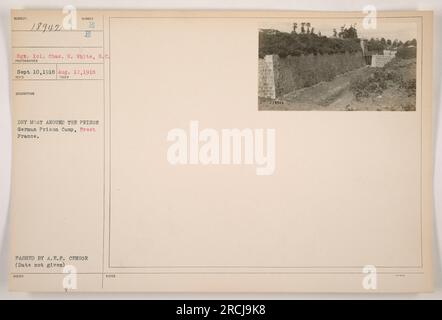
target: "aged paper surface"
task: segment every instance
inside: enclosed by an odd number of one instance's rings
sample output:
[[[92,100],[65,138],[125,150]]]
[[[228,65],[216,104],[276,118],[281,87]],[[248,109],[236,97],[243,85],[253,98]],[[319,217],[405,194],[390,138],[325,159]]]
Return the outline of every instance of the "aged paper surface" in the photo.
[[[12,177],[10,289],[20,291],[281,292],[419,292],[432,290],[431,233],[431,196],[432,158],[431,125],[432,12],[378,12],[376,28],[366,27],[363,13],[276,12],[78,11],[70,15],[60,11],[12,10],[12,49],[13,173]]]

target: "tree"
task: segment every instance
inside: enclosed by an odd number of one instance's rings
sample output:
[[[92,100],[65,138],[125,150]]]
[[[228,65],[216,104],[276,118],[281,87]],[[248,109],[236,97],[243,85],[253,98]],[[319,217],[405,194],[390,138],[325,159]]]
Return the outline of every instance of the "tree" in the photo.
[[[339,38],[348,39],[354,39],[358,38],[356,26],[356,23],[355,25],[351,25],[348,27],[345,26],[347,25],[343,25],[340,30],[341,30],[338,35],[339,35]]]
[[[417,42],[416,39],[411,39],[413,40],[409,41],[409,45],[413,46],[417,46]]]
[[[358,38],[356,26],[356,24],[352,25],[346,30],[345,38],[354,39]]]
[[[339,34],[338,33],[339,38],[343,38],[344,31],[345,29],[345,25],[344,25],[342,26],[341,26]]]
[[[372,38],[368,41],[367,46],[368,50],[370,51],[374,51],[380,53],[385,49],[385,44],[381,44],[383,43],[377,38],[376,39]]]

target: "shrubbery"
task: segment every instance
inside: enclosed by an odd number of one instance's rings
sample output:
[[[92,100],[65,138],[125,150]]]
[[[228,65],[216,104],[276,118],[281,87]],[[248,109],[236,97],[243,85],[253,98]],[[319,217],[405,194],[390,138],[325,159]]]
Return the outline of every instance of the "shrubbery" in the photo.
[[[380,70],[376,70],[367,77],[365,78],[359,77],[355,79],[351,82],[350,89],[353,93],[355,97],[358,101],[362,100],[363,98],[367,98],[373,95],[377,96],[382,94],[383,90],[387,89],[386,78],[384,72]]]
[[[410,79],[408,80],[402,81],[400,85],[400,88],[402,88],[406,90],[409,97],[411,96],[415,96],[416,94],[416,79]]]
[[[314,33],[314,27],[310,28],[310,23],[302,23],[301,32],[296,32],[297,24],[294,24],[294,32],[282,32],[278,30],[270,29],[264,29],[259,31],[259,57],[262,58],[266,55],[276,54],[283,58],[287,56],[295,56],[312,54],[317,55],[343,53],[347,52],[352,53],[362,51],[360,41],[355,26],[346,27],[346,26],[341,27],[340,32],[334,31],[334,37],[323,36],[319,33]],[[416,58],[416,47],[417,43],[415,39],[404,42],[396,40],[392,41],[384,38],[378,39],[371,38],[365,42],[366,46],[366,50],[372,54],[382,54],[384,49],[393,50],[397,50],[397,57],[405,59]],[[307,29],[303,26],[306,25]]]
[[[350,53],[357,52],[362,50],[358,38],[331,38],[312,33],[292,33],[282,32],[275,30],[261,30],[259,33],[259,57],[262,58],[266,55],[276,54],[281,57],[285,57],[289,55],[294,56],[298,56],[302,54],[332,54],[350,52]]]
[[[362,100],[365,98],[375,97],[381,95],[385,89],[395,86],[405,90],[408,96],[415,96],[416,92],[416,78],[404,79],[400,69],[406,67],[405,60],[396,58],[382,68],[376,68],[370,73],[351,80],[350,89],[358,101]]]
[[[409,59],[416,58],[416,47],[401,47],[403,48],[398,48],[396,55],[396,57],[404,59]]]

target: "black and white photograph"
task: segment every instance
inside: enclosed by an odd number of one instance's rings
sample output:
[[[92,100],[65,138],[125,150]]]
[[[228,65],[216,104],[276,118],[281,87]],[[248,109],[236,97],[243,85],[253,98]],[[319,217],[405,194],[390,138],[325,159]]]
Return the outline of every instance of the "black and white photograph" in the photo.
[[[263,24],[259,28],[258,111],[285,110],[307,111],[311,110],[336,111],[416,111],[417,23],[393,18],[389,19],[377,19],[376,24],[372,25],[361,19],[305,19]]]

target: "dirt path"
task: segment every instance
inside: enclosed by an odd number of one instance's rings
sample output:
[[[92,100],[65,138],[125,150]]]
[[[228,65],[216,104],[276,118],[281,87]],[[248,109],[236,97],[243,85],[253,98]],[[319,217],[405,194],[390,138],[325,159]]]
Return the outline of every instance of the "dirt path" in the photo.
[[[353,99],[353,95],[349,88],[352,79],[368,71],[368,67],[363,67],[337,76],[333,80],[326,82],[322,82],[310,87],[295,90],[290,93],[285,95],[277,101],[260,101],[260,109],[263,110],[348,110]]]
[[[259,110],[321,110],[374,111],[412,111],[416,110],[416,59],[399,59],[394,60],[383,68],[379,68],[363,67],[337,76],[331,81],[319,83],[313,86],[295,90],[276,100],[259,98]],[[355,93],[350,89],[351,84],[355,84],[359,95],[359,99],[356,99]]]

